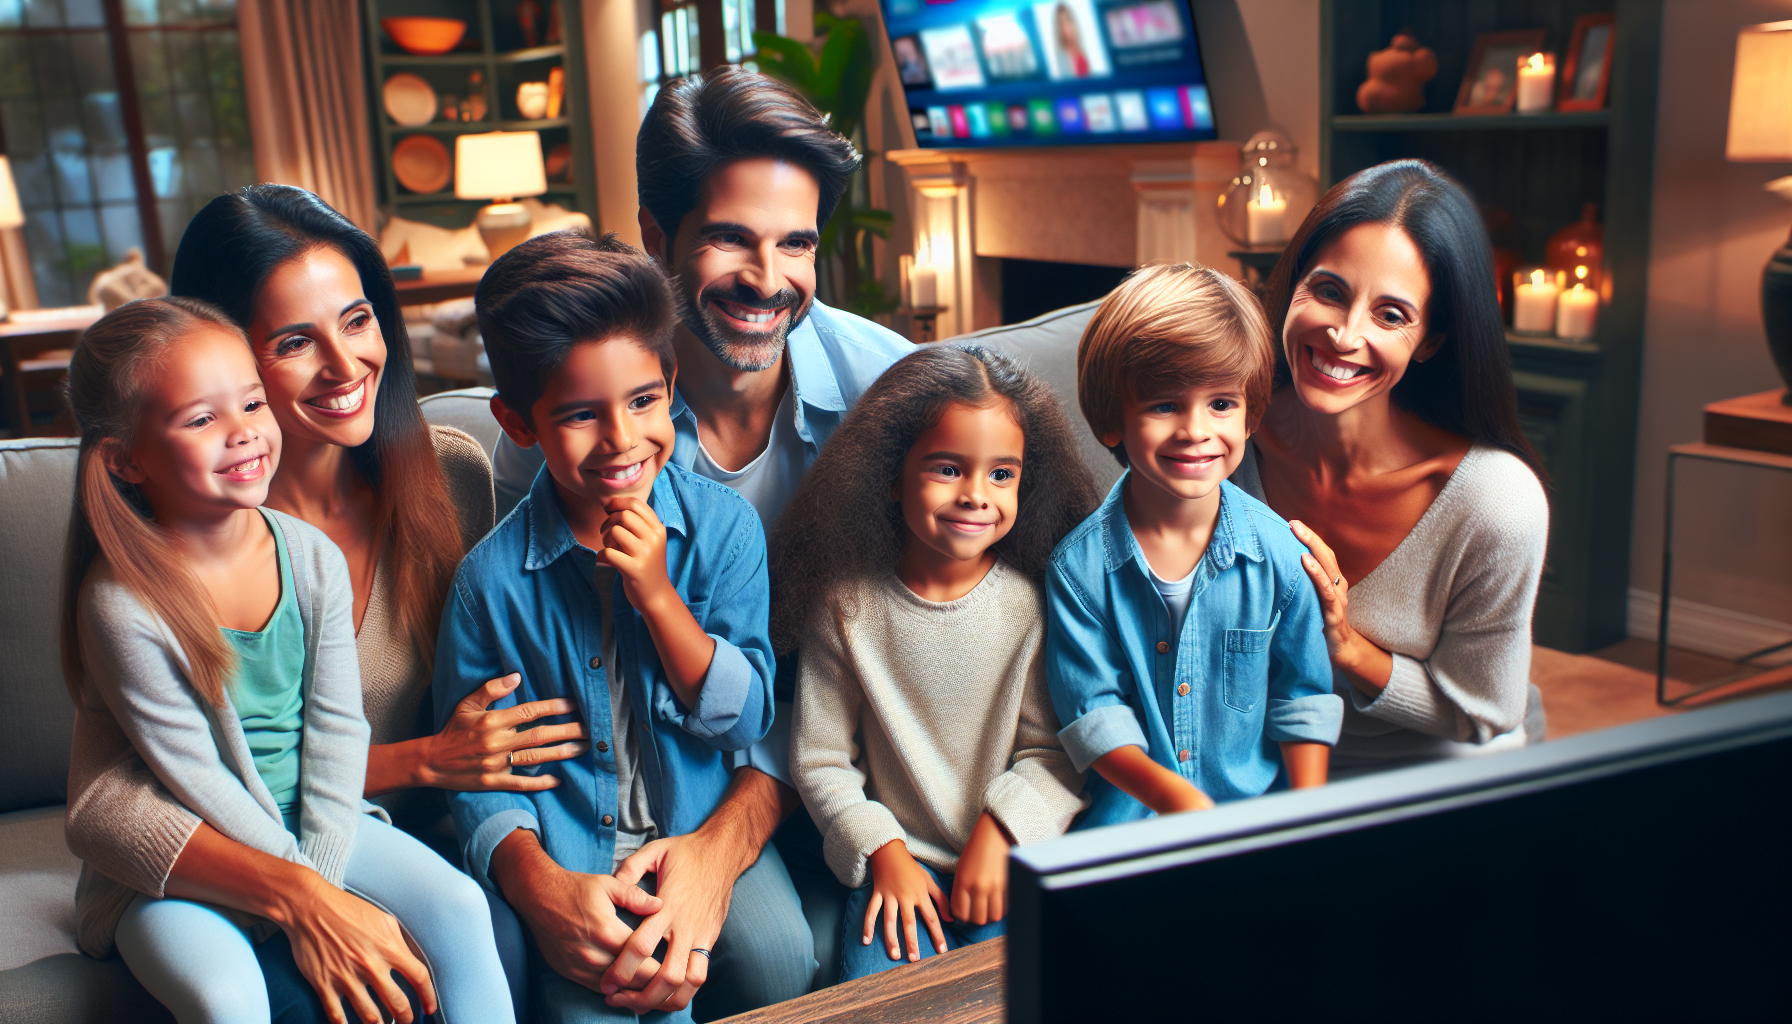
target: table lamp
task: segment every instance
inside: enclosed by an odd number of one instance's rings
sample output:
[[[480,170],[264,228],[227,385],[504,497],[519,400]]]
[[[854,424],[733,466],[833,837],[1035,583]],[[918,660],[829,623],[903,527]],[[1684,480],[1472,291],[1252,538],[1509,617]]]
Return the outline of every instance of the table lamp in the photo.
[[[528,210],[515,199],[544,193],[547,188],[539,131],[463,134],[456,139],[455,194],[458,199],[487,199],[495,201],[482,209],[474,219],[493,261],[529,236],[531,220]]]
[[[1792,20],[1748,26],[1738,36],[1726,150],[1728,160],[1747,162],[1792,162]],[[1792,237],[1771,256],[1764,270],[1762,285],[1763,318],[1770,352],[1788,390],[1781,400],[1792,406]],[[1768,184],[1769,189],[1792,199],[1792,176]]]
[[[14,229],[24,226],[25,220],[12,173],[9,158],[0,154],[0,229]],[[0,321],[10,316],[10,274],[6,272],[4,256],[5,246],[0,242]]]

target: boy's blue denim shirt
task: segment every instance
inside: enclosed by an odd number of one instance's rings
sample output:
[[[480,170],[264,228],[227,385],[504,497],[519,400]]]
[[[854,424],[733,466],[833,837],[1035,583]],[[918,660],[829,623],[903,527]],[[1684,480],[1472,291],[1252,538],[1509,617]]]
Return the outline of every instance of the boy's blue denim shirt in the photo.
[[[443,727],[459,701],[488,680],[520,671],[521,685],[492,708],[557,697],[571,698],[593,744],[583,756],[515,771],[557,775],[561,784],[540,792],[454,792],[448,798],[471,874],[489,887],[488,865],[495,846],[517,828],[536,829],[547,852],[565,870],[611,873],[619,802],[614,750],[605,742],[613,733],[603,648],[594,552],[580,543],[567,523],[552,477],[544,466],[525,498],[461,563],[443,613],[433,683],[436,729]],[[641,765],[652,814],[662,836],[693,832],[718,804],[730,780],[731,753],[759,741],[773,720],[768,573],[763,529],[755,510],[736,491],[668,463],[653,484],[648,503],[667,529],[667,575],[698,624],[717,642],[695,709],[684,707],[674,694],[643,618],[626,600],[620,575],[615,578],[616,641],[641,737]]]
[[[1099,509],[1066,537],[1053,554],[1047,580],[1047,681],[1062,728],[1059,737],[1078,770],[1088,772],[1096,760],[1121,746],[1136,745],[1219,802],[1258,795],[1276,785],[1282,765],[1278,742],[1337,742],[1344,708],[1334,692],[1319,600],[1299,558],[1306,551],[1280,517],[1229,482],[1222,482],[1218,522],[1196,572],[1191,602],[1179,632],[1173,629],[1165,602],[1149,578],[1145,558],[1126,518],[1122,497],[1130,473],[1121,476]],[[1150,810],[1094,772],[1088,774],[1091,807],[1075,828],[1097,827],[1149,816]]]

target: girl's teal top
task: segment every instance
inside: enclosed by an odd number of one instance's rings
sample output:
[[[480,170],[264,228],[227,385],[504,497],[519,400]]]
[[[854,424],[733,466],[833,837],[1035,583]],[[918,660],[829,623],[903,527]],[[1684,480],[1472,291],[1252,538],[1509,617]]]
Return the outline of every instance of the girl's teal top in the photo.
[[[280,580],[280,597],[273,615],[260,631],[221,629],[236,651],[238,663],[227,686],[258,773],[273,797],[289,830],[295,831],[299,791],[304,699],[302,690],[306,653],[304,627],[295,595],[290,558],[282,532],[270,520],[269,527],[276,541]]]

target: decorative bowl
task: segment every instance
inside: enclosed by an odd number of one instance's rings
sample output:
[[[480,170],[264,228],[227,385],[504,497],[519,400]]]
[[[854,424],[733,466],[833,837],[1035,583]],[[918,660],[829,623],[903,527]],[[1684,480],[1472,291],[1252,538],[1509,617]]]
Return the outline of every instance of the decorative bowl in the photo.
[[[394,147],[392,154],[392,170],[399,184],[412,192],[420,194],[434,194],[446,188],[452,177],[453,160],[446,146],[434,136],[418,134],[405,138]]]
[[[547,81],[521,82],[517,88],[516,101],[521,118],[532,120],[545,118],[549,104],[549,87]]]
[[[444,54],[454,49],[465,35],[467,24],[464,20],[432,17],[391,17],[380,20],[381,27],[402,50],[413,55],[435,55]]]
[[[435,118],[438,108],[438,96],[429,83],[417,75],[407,72],[401,72],[388,78],[382,89],[383,107],[396,124],[407,127],[415,127],[427,124]]]

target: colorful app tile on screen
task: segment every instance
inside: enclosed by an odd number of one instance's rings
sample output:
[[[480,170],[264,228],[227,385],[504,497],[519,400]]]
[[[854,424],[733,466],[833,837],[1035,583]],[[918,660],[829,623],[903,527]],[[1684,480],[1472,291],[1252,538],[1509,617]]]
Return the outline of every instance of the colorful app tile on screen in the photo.
[[[1045,51],[1048,74],[1053,82],[1107,77],[1113,73],[1090,0],[1049,0],[1032,6],[1034,25]]]
[[[1003,13],[976,19],[986,65],[992,81],[1019,81],[1037,77],[1040,67],[1031,38],[1013,13]]]
[[[1043,135],[1056,134],[1058,130],[1052,102],[1047,99],[1035,99],[1030,101],[1028,106],[1033,133]]]
[[[1129,132],[1138,132],[1150,130],[1150,124],[1143,93],[1138,90],[1118,92],[1114,97],[1116,114],[1122,131]]]
[[[932,89],[932,82],[918,36],[910,35],[892,39],[891,44],[900,79],[904,86],[919,89]]]
[[[1148,48],[1162,48],[1180,42],[1184,35],[1183,23],[1175,0],[1145,0],[1145,2],[1116,4],[1105,8],[1103,14],[1110,42],[1115,50],[1142,51]],[[1174,61],[1180,55],[1180,51],[1172,46],[1166,58]]]
[[[1118,130],[1118,124],[1111,95],[1105,93],[1085,94],[1082,98],[1082,106],[1088,130],[1092,133],[1111,133]]]
[[[1182,105],[1186,126],[1191,129],[1212,129],[1214,124],[1206,85],[1190,85],[1182,88],[1181,93]]]
[[[983,88],[986,83],[968,25],[963,24],[922,30],[919,34],[936,90],[949,91]]]
[[[986,116],[990,132],[998,138],[1005,137],[1010,134],[1010,126],[1006,109],[1001,103],[990,103],[985,105]]]
[[[1082,111],[1079,97],[1060,97],[1053,107],[1060,130],[1066,134],[1075,134],[1087,132],[1086,120]]]
[[[950,120],[953,136],[960,139],[970,137],[970,129],[964,106],[952,105],[946,109]]]
[[[924,144],[933,140],[932,123],[925,109],[910,109],[911,124],[918,141]]]
[[[945,140],[953,138],[952,122],[945,106],[931,106],[926,109],[933,137],[939,140]]]
[[[964,109],[965,116],[968,123],[971,137],[976,138],[988,138],[991,134],[991,127],[988,121],[986,108],[982,103],[967,105]]]
[[[1172,131],[1183,130],[1185,123],[1181,103],[1177,90],[1172,88],[1158,88],[1147,91],[1146,98],[1151,125],[1157,131]]]
[[[1030,120],[1027,107],[1021,104],[1010,104],[1006,111],[1008,123],[1011,131],[1016,134],[1024,134],[1030,131]]]

